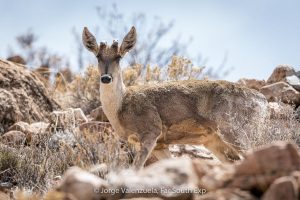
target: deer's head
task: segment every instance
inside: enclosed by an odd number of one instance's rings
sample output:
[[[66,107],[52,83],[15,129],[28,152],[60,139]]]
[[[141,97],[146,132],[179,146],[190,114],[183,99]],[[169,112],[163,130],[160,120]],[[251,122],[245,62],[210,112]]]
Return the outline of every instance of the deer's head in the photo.
[[[129,51],[133,48],[136,42],[136,31],[134,26],[131,29],[124,38],[120,47],[118,46],[118,42],[114,41],[110,46],[103,42],[98,45],[96,39],[89,31],[86,27],[84,27],[82,35],[83,44],[88,50],[94,53],[98,60],[98,66],[101,77],[101,82],[104,84],[108,84],[112,82],[115,76],[121,73],[119,63],[122,57]]]

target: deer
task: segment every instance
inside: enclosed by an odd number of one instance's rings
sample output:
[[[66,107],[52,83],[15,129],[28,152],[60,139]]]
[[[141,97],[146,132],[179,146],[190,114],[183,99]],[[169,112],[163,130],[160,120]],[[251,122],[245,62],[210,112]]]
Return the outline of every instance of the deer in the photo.
[[[110,46],[105,41],[98,44],[94,35],[89,31],[87,27],[83,27],[82,40],[85,47],[96,56],[100,75],[100,99],[104,112],[111,124],[114,130],[120,138],[135,145],[138,150],[133,160],[133,167],[139,169],[143,167],[145,162],[151,153],[155,151],[162,152],[162,157],[167,157],[168,146],[174,144],[181,144],[202,145],[212,152],[221,162],[233,162],[242,159],[241,149],[237,142],[236,137],[240,134],[230,119],[230,115],[235,115],[237,120],[240,120],[242,128],[248,125],[258,125],[257,119],[262,118],[267,115],[267,102],[264,96],[260,93],[251,89],[223,80],[192,80],[172,81],[156,84],[141,85],[126,87],[123,82],[120,60],[135,46],[137,39],[137,34],[134,25],[123,39],[120,47],[115,39]]]

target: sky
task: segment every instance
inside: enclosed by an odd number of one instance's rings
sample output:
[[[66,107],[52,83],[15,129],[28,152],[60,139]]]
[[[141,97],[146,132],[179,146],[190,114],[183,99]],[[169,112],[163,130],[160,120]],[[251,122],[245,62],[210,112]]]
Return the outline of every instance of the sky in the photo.
[[[180,35],[183,39],[194,38],[188,47],[189,56],[200,55],[208,59],[207,66],[219,66],[226,54],[229,56],[225,66],[235,68],[225,79],[233,81],[243,78],[267,79],[278,64],[291,64],[295,69],[300,70],[300,1],[296,0],[207,0],[153,0],[149,1],[131,0],[87,0],[83,1],[77,0],[22,0],[0,0],[0,58],[7,58],[9,46],[16,46],[15,37],[31,29],[38,35],[38,44],[46,46],[53,51],[69,58],[72,65],[76,62],[76,55],[74,39],[71,33],[72,28],[81,31],[84,26],[101,28],[95,7],[99,6],[106,7],[115,2],[121,12],[129,16],[135,13],[143,13],[149,18],[157,16],[166,21],[174,20],[175,26],[169,37]],[[128,23],[128,29],[132,26]]]

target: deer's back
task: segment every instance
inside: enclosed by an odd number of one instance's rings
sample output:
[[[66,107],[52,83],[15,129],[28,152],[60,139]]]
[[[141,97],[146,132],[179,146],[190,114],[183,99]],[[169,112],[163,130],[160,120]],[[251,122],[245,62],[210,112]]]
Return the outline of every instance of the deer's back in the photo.
[[[246,123],[252,122],[254,117],[257,117],[265,112],[267,108],[267,102],[264,96],[258,92],[226,81],[194,80],[196,81],[180,81],[142,86],[133,86],[128,88],[123,99],[121,108],[119,110],[119,114],[121,121],[128,123],[141,118],[146,118],[154,115],[149,115],[149,112],[156,112],[163,124],[168,127],[174,124],[177,124],[185,120],[194,119],[200,123],[213,123],[221,129],[225,131],[232,129],[232,120],[246,121]],[[152,118],[147,121],[151,123]]]

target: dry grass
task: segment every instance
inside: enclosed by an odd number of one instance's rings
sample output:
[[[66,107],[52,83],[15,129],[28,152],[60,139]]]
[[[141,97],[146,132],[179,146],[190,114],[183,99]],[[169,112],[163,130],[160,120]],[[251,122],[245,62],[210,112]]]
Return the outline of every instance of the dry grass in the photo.
[[[57,132],[50,133],[41,133],[34,143],[29,146],[21,146],[13,149],[6,146],[0,146],[0,178],[1,182],[10,182],[18,188],[34,191],[40,194],[43,194],[51,188],[55,183],[55,179],[63,174],[70,166],[78,166],[85,169],[97,172],[103,179],[110,170],[116,170],[129,167],[132,160],[130,148],[122,143],[115,137],[109,124],[103,123],[99,123],[94,126],[90,126],[81,130],[77,127],[69,131],[74,134],[76,141],[75,145],[71,145],[64,141],[60,141],[59,146],[55,147],[50,144],[51,136]],[[105,170],[100,172],[96,166],[102,164],[102,170],[103,168],[103,163],[105,163]],[[66,132],[68,130],[62,130]]]
[[[147,65],[145,69],[143,69],[143,66],[138,64],[128,67],[123,70],[123,76],[125,85],[129,86],[139,84],[148,84],[161,82],[165,81],[176,80],[187,80],[204,78],[202,73],[204,68],[199,66],[194,66],[192,62],[188,59],[183,57],[173,56],[171,61],[169,65],[163,67],[159,66],[153,66]]]
[[[56,81],[54,87],[52,90],[52,94],[55,100],[64,108],[81,108],[86,114],[100,105],[99,81],[100,79],[99,73],[97,67],[93,66],[89,66],[86,71],[83,75],[78,75],[74,76],[70,83],[62,80],[66,79],[63,74],[56,77]]]
[[[257,123],[247,126],[242,126],[242,124],[247,124],[247,122],[234,116],[231,116],[231,120],[234,125],[234,129],[239,133],[236,137],[237,143],[240,144],[240,148],[245,150],[258,148],[263,145],[272,143],[279,140],[284,141],[290,141],[295,143],[300,147],[300,125],[299,121],[297,121],[294,109],[292,106],[281,103],[280,102],[281,108],[279,111],[275,112],[270,111],[269,115],[264,121],[257,117]]]

